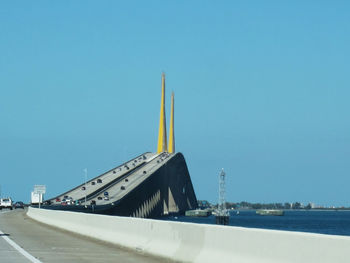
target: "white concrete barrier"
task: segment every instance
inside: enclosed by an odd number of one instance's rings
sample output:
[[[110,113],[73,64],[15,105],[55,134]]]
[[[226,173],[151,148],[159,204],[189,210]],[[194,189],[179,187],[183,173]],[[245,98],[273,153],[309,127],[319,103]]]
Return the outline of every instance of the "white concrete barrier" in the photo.
[[[271,263],[275,262],[297,263],[301,262],[310,263],[350,263],[350,237],[283,231],[256,229],[236,227],[187,223],[135,218],[111,216],[29,208],[27,215],[37,221],[80,234],[116,244],[142,252],[185,262],[213,262],[217,263],[230,262],[244,263],[261,262]]]

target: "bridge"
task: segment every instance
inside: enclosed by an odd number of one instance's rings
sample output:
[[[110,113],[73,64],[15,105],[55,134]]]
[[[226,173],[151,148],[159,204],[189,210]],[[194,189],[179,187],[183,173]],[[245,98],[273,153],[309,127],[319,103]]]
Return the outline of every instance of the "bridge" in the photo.
[[[162,86],[159,128],[157,151],[156,153],[146,152],[90,180],[89,181],[46,201],[42,207],[46,209],[71,211],[135,217],[146,218],[157,218],[171,214],[183,214],[187,210],[197,208],[197,200],[188,170],[184,156],[180,153],[175,151],[174,120],[174,93],[172,93],[171,100],[171,116],[170,125],[169,142],[168,144],[165,113],[165,76],[163,72],[162,77]]]
[[[1,211],[0,216],[0,254],[1,262],[15,263],[30,262],[34,263],[49,262],[171,262],[229,262],[252,263],[258,262],[313,263],[349,263],[350,253],[350,237],[271,230],[188,223],[149,219],[156,218],[171,214],[180,214],[197,207],[197,201],[184,156],[175,150],[174,123],[174,95],[172,99],[169,141],[167,138],[165,114],[165,77],[163,73],[162,78],[162,93],[157,153],[146,152],[86,182],[45,201],[41,209],[29,207],[28,211]]]
[[[46,200],[42,208],[50,209],[103,214],[148,218],[155,218],[171,214],[178,214],[197,207],[197,202],[193,187],[184,157],[181,153],[177,153],[171,154],[164,152],[159,154],[153,153],[145,153],[115,168],[76,187],[53,198]],[[73,200],[72,204],[62,203],[62,200]]]

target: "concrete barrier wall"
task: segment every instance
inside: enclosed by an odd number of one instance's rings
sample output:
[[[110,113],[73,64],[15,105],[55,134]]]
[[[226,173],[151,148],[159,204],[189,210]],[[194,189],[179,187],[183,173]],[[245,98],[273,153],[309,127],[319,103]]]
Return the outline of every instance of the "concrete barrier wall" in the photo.
[[[141,252],[185,262],[234,262],[243,263],[260,262],[276,263],[286,262],[295,263],[299,262],[312,263],[320,263],[327,262],[331,263],[350,262],[350,237],[283,231],[256,229],[187,223],[135,218],[111,216],[29,208],[27,215],[37,221],[80,234],[109,242]]]

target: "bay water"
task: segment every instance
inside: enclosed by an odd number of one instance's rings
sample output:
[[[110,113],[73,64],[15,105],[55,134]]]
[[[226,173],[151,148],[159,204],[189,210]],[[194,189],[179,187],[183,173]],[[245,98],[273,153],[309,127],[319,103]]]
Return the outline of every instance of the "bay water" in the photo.
[[[229,225],[232,226],[268,229],[305,232],[336,235],[350,236],[350,211],[346,210],[346,211],[341,210],[337,211],[333,210],[329,211],[321,210],[285,210],[284,215],[282,216],[263,216],[256,214],[255,210],[240,210],[238,214],[236,210],[234,211],[230,211],[230,218]],[[189,217],[183,216],[173,217],[173,216],[166,218],[166,220],[182,222],[190,222],[202,224],[215,224],[215,216],[212,215],[208,217]]]

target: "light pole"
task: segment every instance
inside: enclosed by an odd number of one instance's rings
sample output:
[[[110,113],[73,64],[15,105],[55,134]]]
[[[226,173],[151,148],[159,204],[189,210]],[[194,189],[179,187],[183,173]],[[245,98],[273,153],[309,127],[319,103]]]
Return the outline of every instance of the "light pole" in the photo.
[[[87,168],[84,169],[85,179],[85,208],[86,206],[86,197],[87,199],[86,194],[87,188],[86,190],[87,176]]]

